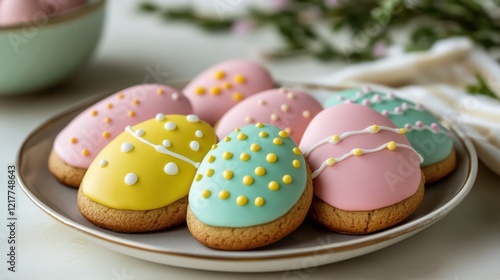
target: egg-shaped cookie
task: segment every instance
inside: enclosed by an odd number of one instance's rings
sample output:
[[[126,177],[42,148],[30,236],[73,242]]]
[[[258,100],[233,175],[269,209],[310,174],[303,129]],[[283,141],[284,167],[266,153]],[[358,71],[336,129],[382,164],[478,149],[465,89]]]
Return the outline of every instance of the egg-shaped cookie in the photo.
[[[190,100],[193,107],[194,113],[204,120],[213,125],[221,118],[223,114],[236,104],[254,94],[274,87],[274,83],[268,71],[261,66],[251,61],[245,60],[230,60],[215,65],[206,70],[193,79],[184,89],[183,91]]]
[[[312,184],[310,172],[302,154],[288,133],[272,125],[258,123],[239,128],[222,139],[204,158],[192,184],[189,196],[189,204],[187,216],[187,225],[193,236],[203,244],[211,248],[223,250],[249,250],[273,243],[285,237],[299,226],[306,216],[312,200]]]
[[[112,95],[100,101],[86,109],[73,119],[66,127],[61,130],[55,139],[48,163],[50,172],[63,184],[73,187],[78,187],[86,171],[99,152],[109,143],[122,132],[127,125],[134,125],[155,117],[156,113],[171,114],[192,114],[192,108],[188,99],[175,89],[168,86],[157,84],[144,84],[127,88]]]
[[[376,91],[367,87],[360,89],[350,89],[339,92],[333,96],[325,103],[325,107],[330,107],[346,103],[354,103],[367,106],[390,118],[398,127],[407,129],[406,135],[412,145],[415,149],[424,159],[421,166],[426,178],[426,183],[432,183],[446,176],[454,170],[456,165],[456,157],[451,136],[449,130],[440,123],[439,119],[421,105],[408,101],[389,92]]]
[[[304,131],[312,118],[323,109],[322,105],[314,98],[310,95],[304,92],[297,90],[284,88],[268,90],[258,93],[244,100],[230,109],[220,120],[216,126],[216,132],[220,139],[237,128],[250,124],[260,122],[270,124],[278,127],[284,130],[298,143],[300,140]]]
[[[396,224],[404,220],[417,209],[423,199],[425,179],[420,168],[422,158],[415,150],[405,136],[406,128],[398,128],[391,120],[368,107],[355,104],[344,104],[325,109],[314,118],[304,133],[300,146],[311,168],[314,187],[314,197],[310,212],[310,216],[321,225],[330,230],[342,233],[357,234],[364,234],[380,230]]]
[[[194,115],[165,115],[160,113],[154,118],[131,127],[127,126],[123,132],[104,148],[93,161],[83,179],[78,195],[78,207],[83,216],[92,223],[104,228],[120,232],[144,232],[165,229],[179,224],[185,221],[187,202],[187,195],[200,163],[205,155],[216,142],[216,136],[212,127]]]

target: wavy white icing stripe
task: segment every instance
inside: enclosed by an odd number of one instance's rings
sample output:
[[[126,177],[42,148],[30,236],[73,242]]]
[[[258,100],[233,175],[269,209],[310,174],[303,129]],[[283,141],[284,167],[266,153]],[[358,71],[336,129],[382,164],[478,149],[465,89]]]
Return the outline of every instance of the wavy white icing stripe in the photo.
[[[376,148],[372,149],[354,149],[338,158],[332,158],[334,157],[329,158],[322,163],[319,168],[312,173],[312,179],[316,178],[326,167],[334,165],[350,157],[355,156],[360,156],[381,151],[385,149],[389,149],[388,145],[393,144],[395,148],[404,148],[415,152],[418,156],[421,164],[423,161],[423,157],[418,153],[417,153],[415,149],[410,146],[405,144],[400,144],[392,141],[384,144]],[[356,155],[356,151],[362,151],[361,155]]]
[[[148,141],[142,137],[138,135],[132,130],[131,126],[128,126],[124,129],[137,139],[142,142],[152,147],[158,152],[169,155],[178,159],[186,162],[192,165],[196,168],[198,168],[200,164],[200,162],[196,162],[184,156],[169,150],[164,146],[162,145],[156,145]]]
[[[385,126],[372,125],[365,128],[366,129],[345,132],[339,135],[333,135],[325,138],[309,148],[309,150],[305,154],[306,159],[313,150],[322,145],[328,143],[332,144],[336,144],[346,138],[351,136],[369,133],[372,134],[378,133],[380,131],[388,131],[400,134],[406,133],[406,129],[397,128],[393,128]]]

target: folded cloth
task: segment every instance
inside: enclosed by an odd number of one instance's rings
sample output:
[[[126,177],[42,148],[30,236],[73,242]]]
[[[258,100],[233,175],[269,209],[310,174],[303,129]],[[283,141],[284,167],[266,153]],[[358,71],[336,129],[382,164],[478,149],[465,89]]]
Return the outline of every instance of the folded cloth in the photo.
[[[300,81],[306,84],[334,88],[356,87],[362,85],[371,85],[375,88],[380,87],[391,90],[396,94],[411,101],[422,104],[430,110],[447,120],[462,128],[466,134],[472,141],[482,162],[492,170],[500,175],[500,100],[482,95],[473,95],[466,93],[466,85],[477,84],[476,75],[480,74],[487,82],[496,95],[500,98],[500,67],[493,58],[485,51],[475,46],[468,38],[450,38],[438,42],[428,51],[408,53],[393,48],[385,58],[376,61],[351,65],[332,74],[307,81]]]

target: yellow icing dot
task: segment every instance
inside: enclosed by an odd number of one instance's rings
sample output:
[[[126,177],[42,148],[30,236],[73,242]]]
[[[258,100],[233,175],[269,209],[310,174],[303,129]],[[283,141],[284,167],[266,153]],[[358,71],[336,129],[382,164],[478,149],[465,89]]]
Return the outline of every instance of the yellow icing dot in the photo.
[[[298,168],[301,166],[300,161],[296,159],[292,161],[292,163],[293,167]]]
[[[118,93],[118,98],[121,99],[122,99],[126,96],[125,95],[124,93],[120,93],[119,95]]]
[[[298,147],[294,147],[293,149],[293,153],[296,155],[301,155],[301,152],[299,148]]]
[[[223,158],[226,160],[228,160],[232,158],[233,156],[233,154],[231,152],[227,151],[226,150],[223,154]]]
[[[218,95],[222,92],[221,91],[219,87],[213,87],[210,89],[210,93],[213,95]]]
[[[223,88],[226,89],[231,89],[232,87],[231,83],[227,82],[226,81],[223,85]]]
[[[310,112],[307,110],[306,110],[302,112],[302,116],[305,118],[309,118],[310,116]]]
[[[287,174],[283,176],[282,179],[282,180],[284,184],[288,184],[292,183],[292,177],[289,175]]]
[[[256,152],[260,151],[261,148],[258,144],[254,143],[252,145],[251,143],[250,149],[251,151]]]
[[[261,122],[259,122],[255,124],[255,127],[260,128],[264,127],[264,124]]]
[[[259,166],[257,167],[256,167],[254,171],[255,175],[260,176],[262,176],[266,174],[266,170],[263,167]]]
[[[277,145],[279,145],[277,146],[282,145],[282,140],[279,138],[274,138],[273,140],[273,144]]]
[[[242,180],[242,183],[245,185],[252,185],[254,181],[252,177],[248,175],[245,175]]]
[[[356,156],[360,156],[364,153],[363,152],[361,149],[357,148],[352,150],[352,154]]]
[[[399,134],[403,134],[402,135],[406,134],[407,130],[404,128],[400,128],[399,130]]]
[[[136,99],[135,99],[131,102],[135,105],[139,105],[140,104],[140,100]]]
[[[211,193],[211,191],[207,189],[205,189],[201,192],[201,196],[204,198],[206,198],[210,197]]]
[[[228,142],[232,139],[228,136],[226,136],[224,139],[225,142]]]
[[[396,143],[394,141],[390,141],[387,145],[387,149],[391,150],[391,151],[396,149]]]
[[[134,117],[136,115],[135,111],[131,110],[128,112],[128,114],[130,117]]]
[[[87,149],[83,149],[81,152],[82,155],[85,156],[89,156],[90,154],[89,150]]]
[[[250,159],[250,155],[244,152],[240,154],[240,160],[244,161],[248,161]]]
[[[76,144],[78,141],[78,139],[74,137],[73,136],[70,140],[70,141],[72,144]]]
[[[105,138],[109,138],[110,137],[110,133],[107,131],[105,131],[102,133],[102,137]]]
[[[246,116],[248,117],[245,117],[245,121],[248,123],[252,123],[254,120],[254,118],[250,116]]]
[[[248,198],[242,195],[241,195],[237,197],[236,202],[239,206],[243,206],[247,204],[248,202]]]
[[[214,169],[207,169],[206,172],[206,176],[209,177],[213,175],[214,173]]]
[[[288,94],[287,92],[287,98],[290,99],[294,99],[295,98],[295,94],[293,92],[289,92]]]
[[[289,134],[293,131],[292,130],[290,127],[287,127],[283,130]]]
[[[262,132],[259,132],[259,137],[264,138],[268,136],[268,133],[264,131],[260,131]]]
[[[272,121],[275,121],[279,120],[279,116],[277,114],[273,113],[270,117]]]
[[[202,95],[205,94],[206,90],[202,87],[196,87],[195,89],[195,93],[198,95]]]
[[[229,180],[234,177],[232,176],[234,175],[232,171],[228,170],[225,170],[223,173],[223,178]]]
[[[289,136],[288,133],[289,132],[287,132],[283,130],[279,132],[278,135],[283,138],[287,138]]]
[[[216,157],[212,155],[210,155],[207,160],[210,164],[211,163],[215,161]]]
[[[245,83],[246,82],[246,78],[242,75],[238,74],[239,75],[235,75],[233,79],[235,80],[233,81],[239,84]]]
[[[331,137],[331,141],[334,142],[338,142],[340,139],[341,138],[337,135],[332,135]]]
[[[92,116],[97,116],[98,115],[98,111],[96,110],[92,110],[91,113]]]
[[[237,92],[236,92],[234,93],[233,93],[232,97],[234,101],[238,102],[244,99],[244,97],[241,93]]]
[[[104,120],[105,123],[111,123],[111,118],[110,117],[106,117]]]
[[[219,198],[223,200],[227,199],[228,197],[229,199],[230,193],[226,190],[221,190],[219,193]]]
[[[272,153],[269,153],[268,155],[267,153],[266,160],[267,161],[271,163],[273,163],[277,161],[277,158],[276,154]]]
[[[112,109],[113,108],[113,104],[111,103],[110,102],[107,106],[108,109]]]
[[[158,95],[162,95],[166,92],[161,88],[158,88],[156,92]]]
[[[211,150],[214,150],[218,147],[217,144],[213,144],[211,147]]]
[[[239,133],[237,137],[238,140],[243,140],[247,139],[247,135],[243,133]]]
[[[221,70],[217,70],[214,74],[215,79],[221,80],[222,79],[225,77],[225,72]]]
[[[269,181],[268,188],[269,190],[276,191],[279,189],[279,183],[275,181],[271,181],[270,183]]]
[[[326,161],[326,165],[330,167],[334,165],[336,162],[334,158],[328,158]]]
[[[280,107],[283,112],[288,112],[290,110],[290,106],[286,104],[282,104],[281,107]]]
[[[240,131],[240,128],[237,128],[233,131],[238,132]]]
[[[263,206],[264,202],[265,202],[263,198],[262,197],[259,197],[255,198],[254,202],[255,206],[259,207]]]
[[[375,133],[379,131],[379,126],[377,125],[372,125],[371,128],[372,132],[376,132]]]
[[[198,181],[200,181],[202,178],[203,177],[201,173],[200,175],[199,173],[195,176],[195,180]]]

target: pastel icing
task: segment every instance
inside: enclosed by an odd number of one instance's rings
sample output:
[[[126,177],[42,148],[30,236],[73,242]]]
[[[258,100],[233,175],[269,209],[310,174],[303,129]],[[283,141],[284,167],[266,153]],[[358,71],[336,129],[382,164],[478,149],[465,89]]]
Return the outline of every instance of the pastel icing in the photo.
[[[391,120],[368,107],[354,104],[344,104],[328,108],[319,113],[311,122],[305,132],[299,147],[305,153],[307,161],[313,173],[314,192],[316,196],[333,207],[348,211],[367,211],[381,208],[395,204],[413,195],[418,189],[421,179],[420,163],[422,159],[418,153],[413,149],[405,136],[406,130],[398,128]]]
[[[118,136],[102,150],[90,166],[82,181],[81,187],[84,194],[91,200],[114,209],[141,210],[150,210],[166,206],[188,195],[190,187],[199,165],[205,155],[216,142],[216,136],[212,127],[206,123],[198,119],[194,122],[184,115],[167,115],[160,118],[154,118],[133,126],[127,126],[124,132]],[[167,122],[173,122],[177,125],[175,130],[164,129]],[[190,146],[190,141],[196,141],[200,147],[195,152]],[[197,131],[201,131],[204,135],[198,138]],[[168,147],[163,144],[165,140],[170,141]],[[144,132],[138,134],[139,129]]]
[[[246,227],[262,224],[273,221],[287,213],[297,202],[305,189],[307,180],[307,173],[305,159],[293,140],[286,132],[275,126],[259,123],[252,125],[248,125],[234,131],[216,145],[205,157],[192,184],[189,196],[189,205],[195,216],[202,222],[208,225],[226,227]],[[263,131],[266,136],[262,137]]]
[[[129,125],[134,125],[154,117],[161,118],[166,114],[192,114],[192,108],[189,100],[178,91],[168,86],[156,84],[144,84],[127,88],[100,101],[87,109],[74,118],[57,136],[54,142],[53,148],[55,152],[63,161],[72,166],[87,169],[99,152]]]
[[[269,73],[261,66],[251,61],[245,60],[230,60],[213,66],[203,72],[193,79],[183,90],[185,94],[190,100],[192,104],[194,113],[204,120],[213,125],[221,118],[223,114],[236,104],[254,94],[270,88],[274,87],[274,83]]]
[[[354,103],[367,106],[390,118],[398,127],[405,128],[408,132],[406,135],[411,144],[424,159],[422,167],[428,166],[436,163],[448,157],[453,147],[453,143],[448,129],[441,125],[439,120],[430,112],[421,105],[400,98],[391,93],[372,90],[369,88],[361,89],[348,89],[335,94],[325,103],[325,107],[330,107],[346,103]]]
[[[323,109],[322,105],[310,95],[304,92],[291,89],[281,88],[263,91],[244,100],[230,109],[220,120],[217,125],[216,130],[217,135],[221,138],[228,134],[236,128],[250,124],[259,122],[266,123],[276,126],[288,132],[291,137],[298,143],[301,139],[302,135],[312,118]]]

